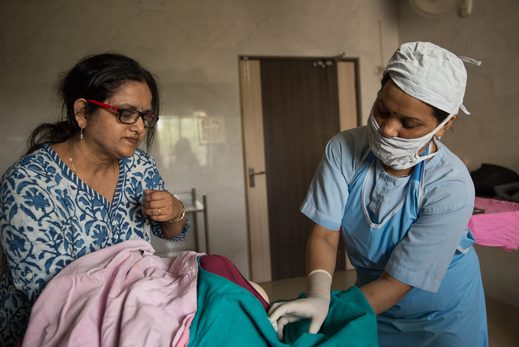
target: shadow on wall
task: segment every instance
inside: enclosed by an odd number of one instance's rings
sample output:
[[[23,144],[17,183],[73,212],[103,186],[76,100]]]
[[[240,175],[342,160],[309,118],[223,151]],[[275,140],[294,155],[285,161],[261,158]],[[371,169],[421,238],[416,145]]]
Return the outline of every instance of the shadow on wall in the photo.
[[[516,274],[519,267],[519,251],[508,252],[499,248],[487,247],[476,245],[475,249],[478,253],[486,296],[508,305],[512,305],[517,311],[517,316],[519,316],[519,276]]]
[[[193,152],[192,147],[190,141],[186,138],[180,138],[176,143],[173,148],[173,152],[175,159],[175,164],[179,164],[188,166],[192,170],[196,170],[200,168],[200,164],[197,155]]]

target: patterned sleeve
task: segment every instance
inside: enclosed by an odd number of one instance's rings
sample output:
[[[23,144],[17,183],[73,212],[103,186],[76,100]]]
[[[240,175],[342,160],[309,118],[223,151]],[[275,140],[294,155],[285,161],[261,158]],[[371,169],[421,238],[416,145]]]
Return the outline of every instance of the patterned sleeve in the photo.
[[[157,165],[155,161],[151,156],[146,153],[142,151],[141,153],[146,159],[147,163],[146,168],[143,179],[144,185],[143,189],[160,190],[167,190],[165,183],[160,174]],[[160,238],[167,239],[173,241],[180,241],[184,240],[188,231],[190,227],[190,222],[186,216],[186,221],[181,233],[177,236],[169,239],[169,238],[164,237],[161,230],[160,223],[150,220],[151,228],[152,233],[156,236]]]
[[[19,166],[5,175],[1,187],[1,208],[3,212],[0,219],[1,242],[15,288],[25,294],[30,302],[34,301],[50,278],[73,260],[67,249],[69,246],[64,237],[62,221],[66,218],[66,206],[61,206],[53,196],[43,180],[36,180],[30,167]]]

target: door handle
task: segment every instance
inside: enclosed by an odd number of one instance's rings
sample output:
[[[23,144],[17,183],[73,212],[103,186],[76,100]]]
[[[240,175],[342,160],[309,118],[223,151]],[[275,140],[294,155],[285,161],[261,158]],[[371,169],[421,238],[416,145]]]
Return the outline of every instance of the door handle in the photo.
[[[249,183],[249,187],[252,188],[256,187],[255,186],[255,176],[257,175],[261,175],[266,174],[266,171],[255,172],[254,168],[248,168]]]

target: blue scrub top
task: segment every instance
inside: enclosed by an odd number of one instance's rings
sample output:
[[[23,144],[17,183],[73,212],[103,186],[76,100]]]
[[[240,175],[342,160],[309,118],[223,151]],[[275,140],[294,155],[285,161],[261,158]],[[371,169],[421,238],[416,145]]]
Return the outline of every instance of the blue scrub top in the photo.
[[[423,179],[423,195],[420,199],[419,217],[399,244],[393,249],[385,268],[387,272],[397,279],[414,287],[433,292],[437,291],[456,250],[465,251],[471,246],[472,242],[460,242],[468,234],[467,223],[473,211],[474,197],[474,187],[467,168],[447,147],[437,141],[438,149],[437,154],[427,162]],[[316,172],[301,208],[302,212],[317,224],[331,230],[339,230],[341,225],[350,191],[349,187],[356,172],[369,153],[369,146],[366,126],[339,133],[329,141],[321,162]],[[409,178],[396,178],[386,172],[377,159],[373,171],[366,177],[367,209],[373,223],[381,223],[404,199]]]
[[[438,144],[438,152],[434,157],[415,166],[410,177],[394,177],[386,173],[381,164],[369,150],[367,131],[364,127],[344,132],[334,137],[329,143],[302,207],[302,212],[318,224],[332,230],[337,230],[342,226],[349,257],[357,272],[357,285],[361,286],[376,279],[385,271],[398,280],[414,287],[405,297],[392,307],[377,316],[379,345],[386,347],[415,346],[428,347],[469,346],[488,347],[488,337],[484,296],[478,260],[472,245],[474,241],[467,227],[473,208],[474,198],[474,188],[467,170],[460,160],[443,145]]]

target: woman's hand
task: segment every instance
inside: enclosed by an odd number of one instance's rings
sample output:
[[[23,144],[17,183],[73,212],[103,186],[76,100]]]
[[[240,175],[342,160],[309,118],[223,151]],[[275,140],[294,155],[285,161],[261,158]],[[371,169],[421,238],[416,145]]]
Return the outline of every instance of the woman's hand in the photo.
[[[159,222],[166,222],[178,218],[182,213],[184,209],[181,203],[172,194],[167,191],[149,190],[144,190],[144,206],[143,213],[148,216],[153,220]]]
[[[278,303],[274,303],[269,310],[269,318],[274,328],[277,332],[279,339],[283,340],[283,330],[286,324],[294,322],[306,318],[311,320],[308,332],[312,334],[317,334],[326,318],[329,309],[330,301],[330,289],[332,281],[332,277],[327,271],[319,269],[308,275],[307,280],[307,298],[298,299],[288,302]]]
[[[309,329],[309,333],[317,333],[325,319],[328,312],[330,299],[330,289],[332,281],[331,273],[334,273],[336,258],[336,253],[340,235],[339,231],[335,231],[328,229],[316,224],[314,224],[309,235],[306,246],[306,253],[307,269],[310,273],[307,277],[307,298],[279,304],[274,304],[269,312],[270,320],[280,339],[283,337],[283,329],[286,324],[305,318],[311,319],[311,323]]]
[[[181,202],[175,198],[172,194],[167,191],[149,190],[144,190],[144,204],[143,213],[151,219],[160,223],[162,233],[165,238],[172,238],[179,235],[184,228],[185,220],[184,216],[185,212],[184,208]]]

